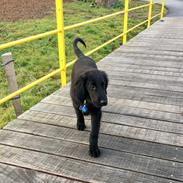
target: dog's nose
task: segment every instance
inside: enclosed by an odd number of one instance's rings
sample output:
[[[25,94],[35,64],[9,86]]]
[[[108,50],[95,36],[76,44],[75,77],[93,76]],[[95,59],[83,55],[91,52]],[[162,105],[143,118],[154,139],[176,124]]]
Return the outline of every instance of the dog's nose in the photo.
[[[100,103],[102,106],[107,105],[107,100],[101,100]]]

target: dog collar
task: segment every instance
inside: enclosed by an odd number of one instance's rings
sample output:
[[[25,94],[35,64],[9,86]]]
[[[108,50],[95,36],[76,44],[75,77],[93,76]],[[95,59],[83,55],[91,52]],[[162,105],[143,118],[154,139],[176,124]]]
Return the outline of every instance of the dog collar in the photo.
[[[88,113],[88,106],[87,108],[86,104],[82,105],[79,107],[80,112],[81,110],[82,112],[83,113]]]

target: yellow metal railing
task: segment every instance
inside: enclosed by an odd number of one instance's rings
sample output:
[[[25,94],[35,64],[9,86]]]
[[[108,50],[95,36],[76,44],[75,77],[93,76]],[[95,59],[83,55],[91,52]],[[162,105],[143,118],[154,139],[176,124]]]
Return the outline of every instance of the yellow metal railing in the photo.
[[[58,42],[59,62],[60,68],[57,68],[59,69],[53,71],[45,76],[42,77],[22,88],[13,93],[10,94],[2,99],[0,99],[0,104],[1,104],[28,90],[38,84],[42,82],[55,75],[60,73],[61,77],[61,85],[64,86],[66,85],[66,69],[72,65],[73,65],[76,60],[74,60],[66,64],[65,50],[64,31],[65,31],[88,24],[103,20],[115,16],[122,14],[124,14],[124,18],[123,31],[124,32],[119,35],[106,42],[94,49],[86,53],[87,56],[90,55],[100,49],[114,41],[120,38],[124,38],[122,40],[123,44],[126,44],[127,38],[127,34],[131,31],[146,23],[148,24],[146,28],[150,28],[151,20],[159,16],[160,16],[161,20],[163,17],[165,0],[162,0],[162,3],[161,12],[152,17],[152,14],[153,0],[150,0],[150,2],[144,5],[143,5],[129,9],[129,0],[124,0],[125,4],[125,6],[124,11],[121,11],[111,14],[83,22],[68,26],[64,27],[63,5],[63,0],[55,0],[56,2],[56,14],[57,24],[57,28],[58,29],[47,32],[32,36],[0,45],[0,50],[8,48],[28,42],[30,42],[38,39],[57,34],[58,38]],[[145,7],[149,7],[148,18],[148,19],[129,29],[128,28],[128,16],[129,12]]]
[[[147,28],[149,28],[151,23],[152,9],[153,4],[153,0],[150,0],[149,8],[148,17],[148,23]]]

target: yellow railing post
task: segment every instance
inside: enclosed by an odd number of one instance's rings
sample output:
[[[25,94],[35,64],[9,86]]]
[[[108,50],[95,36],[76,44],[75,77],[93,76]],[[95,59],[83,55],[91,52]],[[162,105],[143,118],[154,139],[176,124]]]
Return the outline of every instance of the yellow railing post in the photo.
[[[58,49],[59,57],[59,61],[61,72],[61,85],[64,86],[66,85],[66,62],[65,51],[65,47],[64,30],[64,24],[63,7],[63,0],[56,0],[56,16],[57,22],[58,38]]]
[[[151,24],[151,20],[152,12],[153,0],[150,0],[149,8],[148,17],[148,23],[147,28],[149,28]]]
[[[165,0],[162,0],[162,4],[161,13],[161,17],[160,17],[162,20],[164,13]]]
[[[128,9],[129,5],[129,0],[125,0],[125,4],[124,17],[123,33],[124,34],[123,37],[123,44],[126,44],[127,40],[127,36],[128,22],[128,11],[129,7]]]

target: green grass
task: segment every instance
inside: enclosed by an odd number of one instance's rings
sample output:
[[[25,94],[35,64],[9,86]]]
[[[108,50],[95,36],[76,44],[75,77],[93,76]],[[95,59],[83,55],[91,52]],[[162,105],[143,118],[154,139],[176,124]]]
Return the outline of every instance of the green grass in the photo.
[[[11,51],[15,60],[15,66],[19,88],[20,88],[45,75],[55,69],[59,67],[58,63],[57,40],[57,36],[51,36],[46,38],[28,43],[1,51],[0,54]],[[75,58],[72,46],[72,42],[75,37],[80,37],[84,39],[87,45],[87,49],[83,48],[81,49],[86,52],[98,46],[108,40],[121,33],[122,30],[123,16],[118,16],[109,19],[88,25],[66,32],[65,31],[66,52],[67,60],[68,62]],[[0,22],[0,44],[40,33],[51,30],[56,29],[56,24],[54,10],[48,16],[41,19],[25,20],[14,22]],[[118,11],[123,7],[115,6],[118,8],[91,7],[89,2],[75,1],[64,4],[65,25],[69,25]],[[59,74],[44,82],[21,95],[21,99],[24,110],[26,110],[54,91],[60,88]],[[15,114],[10,101],[0,106],[0,127],[3,127],[9,121],[15,118]],[[147,18],[148,8],[144,8],[129,14],[129,28],[141,22]],[[121,45],[121,41],[120,39],[91,55],[97,61],[98,61]],[[4,97],[8,94],[7,83],[5,78],[5,74],[2,67],[0,67],[0,98]],[[145,25],[128,34],[128,40],[147,27]],[[160,13],[160,7],[158,4],[153,9],[153,14]],[[131,8],[145,2],[131,1]],[[71,68],[69,68],[67,75],[69,81]]]

